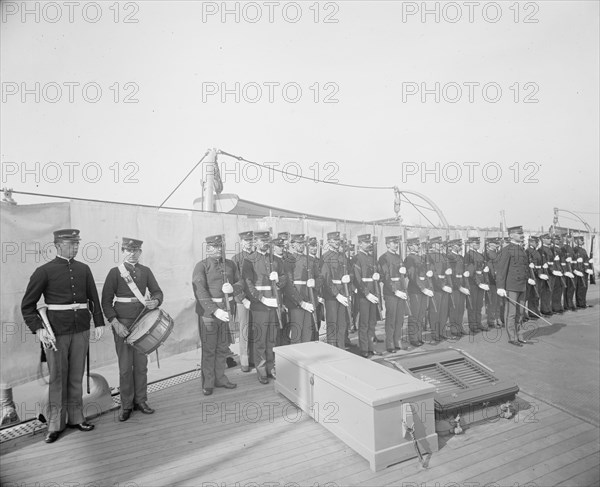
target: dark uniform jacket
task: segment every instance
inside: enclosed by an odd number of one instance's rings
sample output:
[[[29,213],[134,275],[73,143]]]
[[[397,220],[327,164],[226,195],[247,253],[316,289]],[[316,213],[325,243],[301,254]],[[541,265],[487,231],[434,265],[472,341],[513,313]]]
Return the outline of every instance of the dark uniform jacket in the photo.
[[[135,296],[121,275],[118,267],[114,267],[109,271],[104,284],[102,292],[102,309],[108,321],[110,321],[114,318],[121,319],[136,319],[145,308],[145,306],[137,300],[130,303],[116,302],[113,304],[114,297],[131,298],[135,298]],[[141,294],[145,296],[147,289],[150,293],[151,299],[157,299],[160,307],[163,301],[163,293],[158,284],[152,272],[148,267],[138,263],[135,266],[125,262],[125,266]]]
[[[438,252],[430,252],[425,255],[425,263],[426,271],[432,270],[433,275],[431,279],[433,286],[432,290],[441,292],[443,286],[448,285],[452,288],[452,280],[451,276],[446,276],[445,272],[450,266],[447,256]]]
[[[242,251],[234,255],[231,260],[234,262],[238,270],[240,277],[242,276],[243,266],[244,260],[254,253],[252,252],[247,252],[242,250]],[[244,280],[241,279],[243,290],[243,292],[239,294],[236,294],[234,298],[237,303],[241,303],[246,297],[247,291]]]
[[[589,258],[587,252],[583,246],[578,246],[574,248],[574,257],[575,264],[573,268],[581,272],[585,275],[586,274],[586,270],[590,268],[589,262]],[[577,262],[578,258],[582,258],[582,262]]]
[[[485,258],[485,264],[488,268],[488,276],[489,284],[495,286],[496,284],[496,266],[499,252],[492,250],[487,249],[485,252],[484,260]]]
[[[447,255],[449,266],[452,270],[452,289],[457,290],[463,286],[463,279],[462,275],[465,270],[464,261],[463,256],[450,251]]]
[[[406,274],[400,274],[400,268],[404,266],[401,258],[399,254],[388,251],[379,258],[379,266],[382,272],[381,279],[383,283],[383,294],[389,296],[395,295],[395,291],[407,292],[407,281]]]
[[[477,285],[484,283],[483,270],[485,266],[483,255],[479,252],[470,248],[465,254],[464,261],[465,268],[469,273],[468,279],[470,284],[474,286],[479,286]]]
[[[214,317],[214,313],[218,308],[226,310],[226,305],[222,288],[224,283],[223,274],[223,264],[221,258],[208,257],[204,260],[196,264],[193,272],[192,283],[193,288],[196,299],[196,311],[199,316],[204,316],[205,318]],[[229,295],[230,301],[230,306],[234,305],[233,298],[238,296],[243,293],[243,284],[236,264],[231,260],[225,259],[225,272],[227,280],[233,287],[233,296]]]
[[[550,247],[542,245],[539,252],[540,252],[542,259],[542,267],[541,274],[550,275],[554,267],[554,250]]]
[[[360,250],[354,258],[354,283],[358,291],[359,297],[366,297],[369,293],[377,296],[376,285],[380,285],[372,279],[373,274],[378,271],[373,262],[373,257]]]
[[[526,289],[528,274],[528,258],[524,249],[520,246],[511,242],[502,250],[499,256],[496,268],[496,273],[497,288],[507,290],[505,291],[524,292]]]
[[[63,304],[83,303],[88,304],[88,309],[52,311],[48,310],[47,315],[55,335],[61,335],[90,330],[90,311],[96,327],[104,326],[104,322],[98,292],[90,269],[87,265],[72,259],[68,261],[60,256],[37,268],[32,275],[24,295],[21,306],[22,314],[26,324],[33,333],[44,326],[37,312],[37,303],[43,294],[46,304]]]
[[[270,272],[278,272],[277,290],[282,291],[288,284],[288,277],[285,272],[283,260],[275,255],[271,257],[269,253],[263,254],[257,251],[251,254],[244,260],[242,274],[243,279],[248,293],[246,297],[251,301],[251,311],[266,311],[273,308],[268,307],[261,302],[261,297],[272,298],[276,297],[271,287],[272,282],[269,279]],[[257,289],[257,285],[259,287],[265,289]]]
[[[343,253],[331,250],[329,250],[322,255],[322,265],[320,274],[322,285],[322,295],[325,300],[336,300],[336,296],[340,294],[347,297],[345,292],[345,288],[341,280],[343,275],[350,275],[349,269],[350,265],[346,257]],[[351,283],[347,284],[350,297],[352,297],[352,292]]]
[[[544,260],[542,254],[535,248],[529,246],[525,251],[528,258],[528,262],[534,264],[533,275],[534,277],[538,277],[542,272],[542,267]],[[531,277],[531,270],[528,274],[528,277]]]
[[[422,259],[416,254],[409,253],[404,260],[404,265],[407,271],[407,275],[409,280],[407,290],[411,294],[420,294],[422,289],[428,288],[425,276],[426,270],[426,266],[422,265]]]
[[[289,309],[300,307],[301,302],[310,302],[306,283],[309,277],[309,268],[311,278],[315,279],[315,288],[313,288],[313,293],[315,300],[317,299],[316,289],[318,277],[318,266],[317,259],[309,255],[307,263],[307,256],[302,254],[288,253],[287,259],[284,263],[289,284],[284,290],[283,299],[284,305]]]

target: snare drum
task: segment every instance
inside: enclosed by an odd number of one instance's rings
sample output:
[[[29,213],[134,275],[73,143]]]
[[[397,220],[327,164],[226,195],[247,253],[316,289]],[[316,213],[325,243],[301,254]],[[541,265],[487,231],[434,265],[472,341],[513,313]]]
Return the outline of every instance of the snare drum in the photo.
[[[155,309],[146,313],[133,324],[130,334],[126,337],[125,341],[139,351],[146,354],[149,354],[154,351],[165,341],[172,331],[174,326],[174,321],[167,313],[159,309]]]

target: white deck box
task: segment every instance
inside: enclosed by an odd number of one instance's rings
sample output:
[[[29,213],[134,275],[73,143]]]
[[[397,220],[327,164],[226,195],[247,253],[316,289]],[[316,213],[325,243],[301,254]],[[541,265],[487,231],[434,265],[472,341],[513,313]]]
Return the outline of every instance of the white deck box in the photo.
[[[276,374],[275,389],[297,405],[369,461],[370,467],[374,472],[388,466],[417,456],[412,439],[403,426],[403,421],[413,427],[422,453],[438,451],[438,439],[435,431],[434,386],[402,373],[322,342],[310,342],[301,344],[276,347]]]

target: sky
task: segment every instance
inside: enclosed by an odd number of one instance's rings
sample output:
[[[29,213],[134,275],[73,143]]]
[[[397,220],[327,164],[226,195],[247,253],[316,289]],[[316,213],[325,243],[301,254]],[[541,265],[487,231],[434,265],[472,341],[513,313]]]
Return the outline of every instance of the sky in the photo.
[[[594,1],[480,2],[470,7],[468,2],[194,2],[4,2],[2,8],[0,59],[2,82],[1,146],[2,186],[21,191],[152,205],[161,205],[210,147],[291,172],[285,176],[220,155],[218,161],[224,174],[224,193],[278,207],[332,217],[367,221],[395,216],[393,186],[425,195],[438,205],[451,225],[497,226],[503,209],[507,224],[546,229],[552,222],[554,207],[574,212],[599,229],[599,170],[599,3]],[[201,193],[202,167],[198,167],[165,204],[188,209]],[[427,224],[427,220],[404,202],[400,212],[407,224]],[[360,189],[293,179],[294,174],[346,184],[385,188]],[[565,211],[558,222],[581,228]],[[14,195],[19,203],[48,200]],[[435,225],[440,224],[435,213],[422,210]]]

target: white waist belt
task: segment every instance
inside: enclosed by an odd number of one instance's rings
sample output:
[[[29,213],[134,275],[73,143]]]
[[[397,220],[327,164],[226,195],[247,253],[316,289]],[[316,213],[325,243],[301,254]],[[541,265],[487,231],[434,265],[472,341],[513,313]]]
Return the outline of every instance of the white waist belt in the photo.
[[[394,277],[390,278],[391,281],[395,282],[400,281],[400,277]]]
[[[459,277],[463,277],[462,274],[455,274],[455,276],[461,278]]]
[[[303,281],[297,280],[299,281],[293,281],[293,284],[298,285],[306,285],[307,283],[307,281]]]
[[[373,279],[371,278],[362,278],[362,281],[365,282],[373,282]]]
[[[335,284],[342,284],[342,281],[340,280],[332,280],[332,283]]]
[[[440,279],[444,279],[445,277],[445,275],[438,275],[439,280]]]
[[[272,287],[270,286],[255,286],[255,288],[259,291],[263,291],[272,290]]]
[[[223,302],[223,298],[211,298],[212,301],[216,303],[220,303]],[[228,300],[231,301],[233,300],[233,297],[230,296]]]
[[[135,297],[116,297],[115,300],[115,302],[129,303],[138,302],[140,301]]]
[[[73,303],[71,304],[66,304],[62,305],[56,304],[48,304],[47,306],[49,310],[69,310],[88,309],[88,307],[87,303]]]

